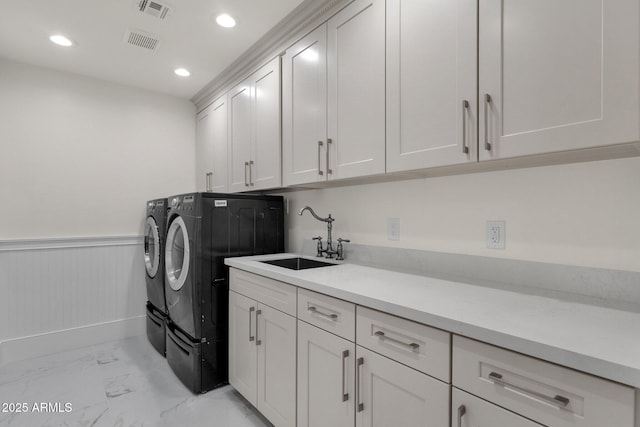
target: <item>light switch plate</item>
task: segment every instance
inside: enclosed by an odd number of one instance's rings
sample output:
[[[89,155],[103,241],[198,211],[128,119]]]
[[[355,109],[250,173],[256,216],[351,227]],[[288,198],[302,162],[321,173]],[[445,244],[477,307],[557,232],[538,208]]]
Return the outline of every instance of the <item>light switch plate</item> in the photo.
[[[491,220],[486,222],[486,244],[487,248],[494,249],[505,249],[506,239],[506,221],[502,220]]]
[[[390,240],[396,240],[394,241],[400,240],[400,219],[398,218],[388,218],[387,221],[387,239]]]

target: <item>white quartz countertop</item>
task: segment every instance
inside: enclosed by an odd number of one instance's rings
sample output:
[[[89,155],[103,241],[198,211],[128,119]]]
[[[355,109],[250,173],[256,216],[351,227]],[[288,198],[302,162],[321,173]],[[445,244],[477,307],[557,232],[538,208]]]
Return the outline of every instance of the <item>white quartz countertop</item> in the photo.
[[[295,254],[277,254],[249,257],[227,258],[224,264],[233,267],[419,322],[457,334],[482,341],[635,387],[640,389],[640,313],[631,312],[491,288],[345,263],[334,266],[295,271],[259,262],[265,260],[299,256]]]

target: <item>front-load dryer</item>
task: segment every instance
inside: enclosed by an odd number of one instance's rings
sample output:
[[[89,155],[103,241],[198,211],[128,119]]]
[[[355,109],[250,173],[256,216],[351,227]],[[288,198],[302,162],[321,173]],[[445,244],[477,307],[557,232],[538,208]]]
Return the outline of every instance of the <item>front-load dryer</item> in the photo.
[[[166,329],[167,361],[174,372],[183,383],[195,393],[202,393],[227,383],[228,378],[228,269],[224,264],[225,257],[284,252],[283,198],[279,196],[253,196],[232,194],[194,193],[171,197],[167,223],[167,237],[165,251],[165,290],[169,320]]]
[[[160,354],[165,355],[166,351],[165,341],[166,315],[167,317],[164,283],[165,271],[164,264],[164,250],[167,214],[167,199],[158,199],[147,202],[146,218],[144,229],[144,256],[147,297],[146,311],[147,315],[147,335],[150,342]]]

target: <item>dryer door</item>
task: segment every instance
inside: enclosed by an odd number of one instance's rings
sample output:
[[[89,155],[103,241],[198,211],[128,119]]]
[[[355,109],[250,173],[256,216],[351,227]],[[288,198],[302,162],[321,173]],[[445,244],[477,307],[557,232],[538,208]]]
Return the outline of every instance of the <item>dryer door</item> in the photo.
[[[160,243],[159,230],[154,217],[148,216],[145,224],[144,245],[144,255],[146,272],[151,278],[155,277],[159,267],[160,261]]]
[[[175,291],[179,291],[183,286],[188,275],[190,256],[189,238],[186,226],[182,218],[178,216],[172,221],[167,233],[165,251],[165,263],[166,277],[171,288]]]

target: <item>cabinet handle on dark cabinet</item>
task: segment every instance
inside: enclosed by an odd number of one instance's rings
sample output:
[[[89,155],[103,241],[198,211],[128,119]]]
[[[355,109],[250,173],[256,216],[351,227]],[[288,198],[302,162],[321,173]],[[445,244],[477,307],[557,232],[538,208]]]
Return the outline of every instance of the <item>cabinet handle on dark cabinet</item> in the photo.
[[[323,145],[323,141],[318,141],[318,175],[322,176],[325,173],[322,171],[321,164],[321,149]]]
[[[492,101],[490,94],[485,94],[484,97],[484,147],[486,151],[491,151],[493,145],[489,142],[488,131],[488,127],[489,123],[488,118],[489,113],[490,105]]]
[[[463,100],[462,103],[462,150],[463,154],[469,154],[469,148],[467,144],[466,138],[467,132],[467,116],[469,108],[469,100]]]

